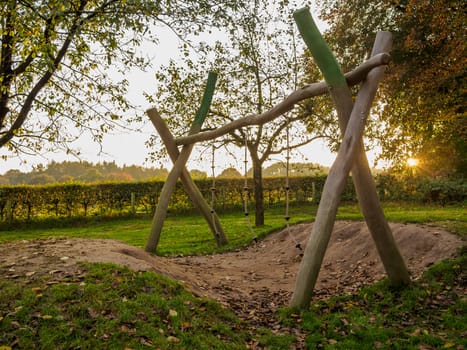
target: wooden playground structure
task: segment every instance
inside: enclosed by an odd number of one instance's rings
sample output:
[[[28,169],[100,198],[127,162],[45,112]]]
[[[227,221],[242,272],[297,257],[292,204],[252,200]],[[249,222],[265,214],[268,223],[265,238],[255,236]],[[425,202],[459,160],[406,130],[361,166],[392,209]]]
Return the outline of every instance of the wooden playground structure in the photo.
[[[227,239],[214,210],[206,201],[189,175],[185,165],[196,142],[212,140],[233,130],[251,125],[260,125],[271,121],[289,111],[300,101],[327,93],[331,95],[337,114],[342,137],[342,141],[336,158],[331,168],[324,186],[315,221],[307,243],[297,276],[295,289],[290,304],[292,306],[305,307],[309,305],[334,224],[341,196],[350,172],[351,172],[360,207],[390,282],[395,285],[409,284],[410,280],[408,271],[393,237],[377,195],[376,187],[365,152],[362,138],[366,122],[377,90],[378,84],[390,59],[389,53],[392,45],[392,35],[388,32],[378,32],[372,50],[371,57],[355,69],[344,75],[335,57],[324,40],[313,20],[307,7],[294,12],[294,18],[302,37],[324,76],[326,82],[313,83],[291,93],[288,97],[268,111],[257,115],[249,115],[209,131],[200,131],[208,112],[215,88],[217,74],[210,71],[202,102],[194,119],[188,135],[176,138],[172,134],[155,108],[148,109],[147,113],[159,134],[174,164],[162,189],[154,216],[151,230],[145,250],[152,252],[157,248],[171,195],[179,178],[192,201],[206,219],[218,245],[227,244]],[[360,84],[360,89],[354,100],[349,87]]]

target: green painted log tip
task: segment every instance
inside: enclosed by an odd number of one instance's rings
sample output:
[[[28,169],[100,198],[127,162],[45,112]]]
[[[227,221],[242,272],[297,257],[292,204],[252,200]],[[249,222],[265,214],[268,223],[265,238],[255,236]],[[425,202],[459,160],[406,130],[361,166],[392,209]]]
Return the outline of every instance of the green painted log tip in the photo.
[[[209,71],[208,77],[201,104],[198,110],[194,120],[192,126],[201,126],[203,123],[208,113],[213,97],[218,74],[213,71]]]
[[[317,27],[310,11],[310,8],[307,6],[297,10],[293,12],[293,17],[299,28],[299,30],[305,26],[314,26],[317,31]]]
[[[306,7],[303,7],[294,11],[293,16],[294,18],[299,17],[303,15],[311,15],[309,6],[304,6]]]
[[[304,7],[295,11],[293,16],[301,35],[316,63],[320,69],[328,85],[335,87],[346,86],[346,81],[343,73],[335,57],[320,32],[312,16],[308,7]]]

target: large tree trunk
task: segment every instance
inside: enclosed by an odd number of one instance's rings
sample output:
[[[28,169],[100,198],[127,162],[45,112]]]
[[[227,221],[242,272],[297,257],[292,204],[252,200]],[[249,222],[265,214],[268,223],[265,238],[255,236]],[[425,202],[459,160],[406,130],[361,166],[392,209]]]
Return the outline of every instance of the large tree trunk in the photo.
[[[262,164],[256,155],[251,155],[253,166],[253,178],[254,188],[255,210],[255,226],[264,226],[264,192],[263,187],[262,168]]]

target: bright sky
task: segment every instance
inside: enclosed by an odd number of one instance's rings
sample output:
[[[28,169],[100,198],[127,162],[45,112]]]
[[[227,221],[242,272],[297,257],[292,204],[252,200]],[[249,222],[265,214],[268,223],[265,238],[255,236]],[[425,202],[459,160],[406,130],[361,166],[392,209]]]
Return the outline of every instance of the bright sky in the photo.
[[[129,132],[106,135],[101,149],[99,145],[84,137],[75,144],[81,151],[81,159],[92,162],[113,161],[120,165],[160,166],[161,165],[146,162],[148,151],[144,143],[155,131],[149,120],[139,132]],[[0,149],[0,156],[9,155],[8,161],[0,161],[0,175],[11,169],[18,169],[24,172],[30,171],[33,165],[49,163],[51,160],[60,161],[68,160],[73,161],[79,160],[63,153],[55,153],[42,156],[24,156],[20,158],[10,156],[4,149]],[[130,80],[129,98],[132,102],[140,106],[142,115],[150,106],[144,98],[143,92],[155,92],[154,70],[146,72],[134,71],[126,77]],[[159,64],[165,64],[171,59],[177,59],[179,39],[167,28],[160,28],[160,42],[158,46],[147,46],[147,55]],[[302,148],[299,153],[295,152],[290,161],[303,162],[307,161],[324,165],[330,166],[335,157],[325,145],[318,141]],[[226,168],[232,166],[241,171],[244,166],[243,151],[239,150],[238,156],[234,157],[223,154],[216,154],[216,175]],[[204,156],[205,161],[200,161],[196,154],[197,147],[188,164],[188,169],[200,169],[210,174],[210,159]],[[266,165],[285,160],[285,156],[272,158]],[[318,25],[322,31],[326,27],[325,23],[318,21]],[[164,161],[163,165],[170,169],[171,165],[170,161]],[[374,156],[370,154],[369,159],[371,164]]]

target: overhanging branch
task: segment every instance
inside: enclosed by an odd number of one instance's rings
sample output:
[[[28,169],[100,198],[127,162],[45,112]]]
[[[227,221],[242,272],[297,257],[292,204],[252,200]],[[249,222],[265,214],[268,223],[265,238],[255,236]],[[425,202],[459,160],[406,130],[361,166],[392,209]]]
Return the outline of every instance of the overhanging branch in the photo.
[[[31,91],[28,95],[22,107],[15,120],[8,130],[0,138],[0,147],[4,145],[12,139],[16,131],[21,128],[28,115],[37,96],[42,89],[49,81],[57,69],[68,49],[75,35],[83,20],[81,19],[80,15],[77,15],[71,27],[69,32],[61,47],[49,68],[38,81]],[[80,11],[84,10],[85,3],[81,3]],[[47,31],[51,28],[46,27],[44,35],[47,35]]]

